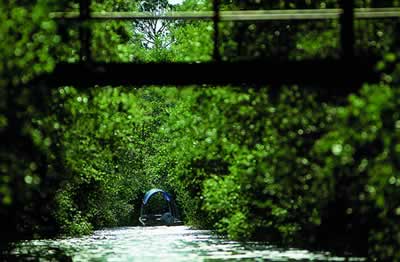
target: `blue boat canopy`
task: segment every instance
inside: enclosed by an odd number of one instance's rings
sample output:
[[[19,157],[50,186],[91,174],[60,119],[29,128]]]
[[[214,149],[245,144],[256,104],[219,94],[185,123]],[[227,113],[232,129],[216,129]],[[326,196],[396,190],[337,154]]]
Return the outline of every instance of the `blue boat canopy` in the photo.
[[[161,193],[163,197],[166,201],[171,202],[172,198],[171,195],[164,191],[165,190],[158,189],[154,188],[156,189],[152,189],[147,192],[146,193],[143,199],[143,205],[146,205],[151,197],[155,194],[160,193]]]

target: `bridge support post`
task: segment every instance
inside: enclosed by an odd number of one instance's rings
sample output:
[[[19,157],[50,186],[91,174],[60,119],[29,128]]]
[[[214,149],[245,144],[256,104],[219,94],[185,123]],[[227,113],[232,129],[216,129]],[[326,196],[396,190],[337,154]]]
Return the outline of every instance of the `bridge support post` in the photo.
[[[220,0],[213,0],[213,9],[214,13],[213,22],[214,30],[214,34],[213,38],[214,44],[213,56],[214,62],[219,62],[221,61],[220,46],[220,32],[219,28],[220,18]]]
[[[353,61],[355,53],[354,48],[355,50],[355,44],[354,21],[354,0],[341,0],[340,3],[343,13],[340,20],[341,28],[341,43],[342,59],[348,62]]]
[[[81,22],[79,30],[80,44],[80,62],[83,63],[88,63],[90,62],[92,58],[91,53],[91,29],[89,23],[89,19],[91,15],[91,0],[80,0],[79,3],[79,7],[80,17]]]

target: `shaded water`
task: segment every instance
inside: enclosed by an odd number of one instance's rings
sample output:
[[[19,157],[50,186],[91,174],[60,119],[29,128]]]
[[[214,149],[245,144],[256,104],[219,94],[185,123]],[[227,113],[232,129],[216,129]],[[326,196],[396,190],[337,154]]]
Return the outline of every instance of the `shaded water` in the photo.
[[[10,254],[20,259],[32,259],[42,261],[168,261],[210,261],[233,260],[262,261],[363,261],[362,259],[337,257],[333,256],[328,253],[315,253],[304,250],[292,249],[282,249],[262,243],[256,242],[241,243],[225,239],[212,234],[211,231],[191,229],[185,226],[169,227],[128,227],[107,229],[95,231],[93,235],[84,237],[44,240],[23,241],[15,244]]]

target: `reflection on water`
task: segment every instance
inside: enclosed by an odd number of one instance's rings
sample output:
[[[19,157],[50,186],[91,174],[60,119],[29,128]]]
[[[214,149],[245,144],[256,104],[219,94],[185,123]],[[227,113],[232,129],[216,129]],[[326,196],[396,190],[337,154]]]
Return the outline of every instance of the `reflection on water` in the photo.
[[[213,235],[210,231],[200,230],[194,230],[184,226],[177,227],[129,227],[108,229],[96,231],[93,235],[79,238],[25,241],[17,243],[11,252],[13,256],[25,259],[33,258],[42,261],[143,261],[216,261],[225,260],[270,261],[363,261],[363,259],[335,257],[327,253],[314,253],[304,250],[293,249],[285,250],[261,243],[253,242],[241,243],[229,240]]]

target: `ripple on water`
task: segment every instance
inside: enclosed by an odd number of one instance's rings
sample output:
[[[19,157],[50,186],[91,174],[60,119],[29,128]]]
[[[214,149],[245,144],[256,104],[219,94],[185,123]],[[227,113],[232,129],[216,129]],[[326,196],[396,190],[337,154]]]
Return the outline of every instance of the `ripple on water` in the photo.
[[[174,227],[127,227],[99,230],[92,235],[79,238],[69,238],[49,240],[22,241],[16,244],[12,252],[14,256],[33,257],[41,261],[55,261],[61,257],[66,261],[70,258],[74,261],[217,261],[221,260],[274,261],[365,261],[360,258],[352,258],[336,257],[326,253],[314,253],[306,250],[290,249],[284,250],[263,243],[253,242],[241,243],[229,240],[213,235],[211,231],[203,230],[195,230],[185,226],[178,226]]]

